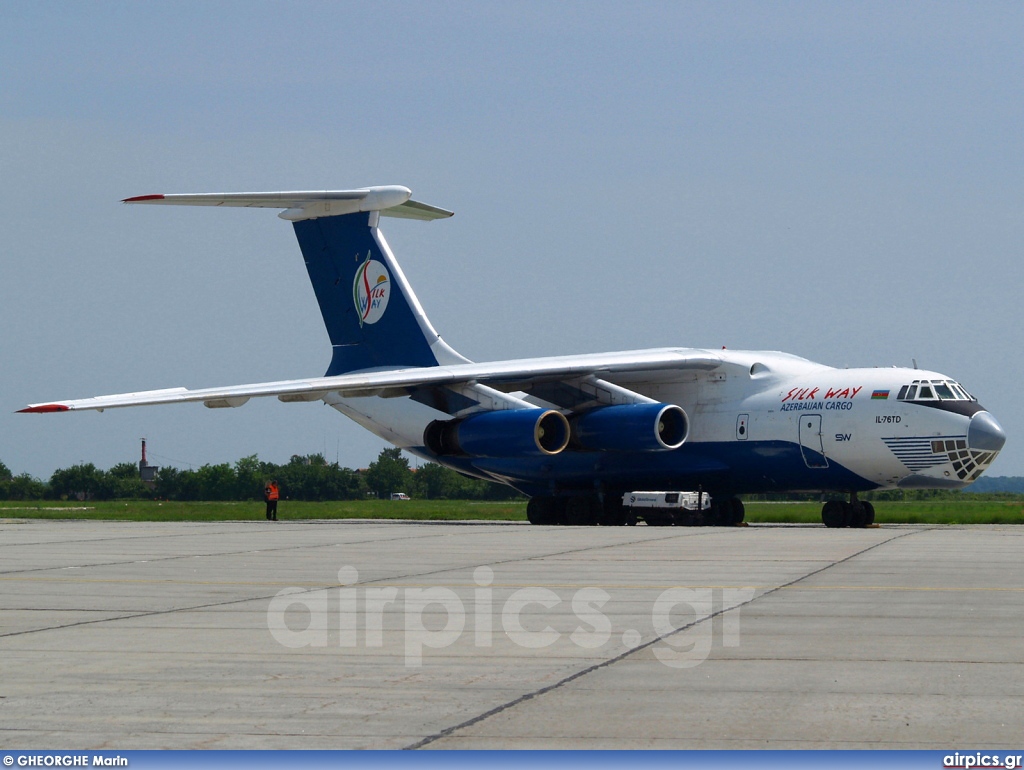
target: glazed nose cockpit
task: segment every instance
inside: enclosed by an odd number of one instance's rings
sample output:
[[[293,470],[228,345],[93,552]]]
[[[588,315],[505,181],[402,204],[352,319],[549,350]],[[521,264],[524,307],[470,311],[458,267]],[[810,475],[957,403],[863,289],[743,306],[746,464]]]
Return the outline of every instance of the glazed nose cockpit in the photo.
[[[957,381],[945,380],[915,380],[912,384],[902,386],[897,399],[962,415],[969,419],[966,438],[933,440],[931,449],[934,455],[947,455],[959,480],[969,483],[976,480],[993,461],[1006,442],[1006,434],[993,415],[986,410]]]

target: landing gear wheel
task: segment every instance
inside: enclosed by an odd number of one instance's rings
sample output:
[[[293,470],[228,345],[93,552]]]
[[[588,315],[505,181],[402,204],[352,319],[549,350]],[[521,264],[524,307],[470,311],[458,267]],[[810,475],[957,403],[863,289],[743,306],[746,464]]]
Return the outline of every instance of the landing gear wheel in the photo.
[[[863,528],[866,524],[867,513],[864,507],[864,503],[858,502],[848,504],[849,508],[848,526],[852,528]]]
[[[627,524],[627,516],[625,507],[621,495],[605,494],[601,507],[601,515],[598,523],[604,526],[623,526]]]
[[[724,504],[726,500],[713,500],[709,509],[704,512],[703,518],[705,526],[720,526],[724,525],[725,518],[727,511]]]
[[[565,524],[566,514],[566,498],[550,496],[535,496],[528,501],[527,508],[527,518],[531,524],[548,526]]]
[[[863,527],[869,527],[873,525],[875,520],[875,510],[873,506],[870,502],[861,502],[865,512]]]
[[[730,509],[728,525],[737,526],[743,522],[745,517],[745,510],[743,502],[737,497],[733,497],[728,500]]]
[[[527,508],[527,517],[529,522],[533,525],[550,525],[557,524],[556,503],[556,499],[548,496],[534,496],[528,501]]]
[[[586,526],[598,524],[598,516],[597,501],[596,497],[582,496],[574,496],[566,499],[565,508],[564,524],[571,526]]]
[[[722,496],[717,499],[713,499],[710,509],[704,512],[704,523],[711,526],[736,526],[745,519],[745,509],[741,500],[737,497],[726,497]]]
[[[825,503],[822,509],[822,520],[826,527],[831,528],[839,528],[847,526],[849,504],[838,500],[832,500]]]
[[[875,513],[873,505],[868,502],[857,501],[849,504],[850,514],[848,521],[848,526],[855,528],[864,528],[869,526],[874,523]]]

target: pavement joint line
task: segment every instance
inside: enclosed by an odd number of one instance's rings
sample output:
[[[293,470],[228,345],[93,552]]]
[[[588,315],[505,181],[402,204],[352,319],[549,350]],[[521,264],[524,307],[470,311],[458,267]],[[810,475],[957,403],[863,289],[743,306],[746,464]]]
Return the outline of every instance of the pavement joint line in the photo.
[[[193,606],[143,612],[137,612],[113,617],[79,621],[72,623],[0,634],[0,639],[48,631],[62,630],[81,626],[171,614],[177,612],[190,612],[256,601],[269,601],[274,596],[256,596],[222,602]],[[623,543],[607,544],[567,550],[545,555],[538,555],[526,558],[518,557],[505,560],[465,566],[456,569],[473,569],[477,567],[518,562],[524,562],[572,553],[577,553],[645,542],[651,539],[645,537]],[[376,584],[389,580],[399,580],[455,571],[449,567],[432,571],[385,578],[353,584],[358,585]],[[360,546],[366,542],[390,542],[409,539],[424,539],[413,536],[393,538],[353,543]],[[341,587],[338,583],[309,588],[301,593],[309,593]],[[336,547],[337,543],[302,546],[304,548]],[[134,563],[135,560],[104,565],[91,566],[121,566]],[[231,554],[214,554],[210,555],[238,555],[252,553],[250,549]],[[185,556],[177,556],[152,561],[165,561],[191,557]],[[681,533],[667,538],[656,538],[660,540],[673,539],[683,536]],[[47,568],[43,570],[25,570],[24,572],[49,571],[56,568]],[[293,550],[295,546],[284,548],[267,550]],[[429,537],[444,537],[443,533]],[[85,582],[79,580],[71,582]]]
[[[425,572],[355,583],[353,585],[367,585],[384,583],[389,580],[400,580],[454,571],[458,569],[474,569],[478,567],[531,561],[564,555],[631,545],[657,540],[662,542],[679,538],[716,534],[710,531],[689,533],[682,532],[665,537],[660,530],[629,541],[564,550],[550,554],[542,554],[524,558],[519,557],[456,568],[446,568]],[[179,612],[192,612],[256,601],[269,601],[274,596],[256,596],[224,602],[154,611],[133,613],[112,617],[78,621],[74,623],[0,634],[0,638],[4,638],[48,631],[62,630],[74,627],[163,615]],[[342,587],[338,584],[313,586],[300,593],[308,593]],[[362,541],[353,544],[360,545],[369,542],[389,542],[408,539],[418,539],[414,536],[395,538],[384,538],[380,540]],[[301,547],[306,548],[336,547],[337,543]],[[131,561],[94,566],[121,566],[135,562]],[[252,553],[249,549],[235,553],[213,555],[238,555]],[[165,561],[190,557],[176,556],[152,561]],[[731,532],[745,532],[748,528],[734,528]],[[293,550],[293,547],[266,550]],[[46,567],[46,570],[26,570],[26,572],[54,570]],[[445,537],[441,534],[430,537]]]
[[[257,553],[270,553],[277,551],[305,550],[311,548],[333,548],[341,546],[361,546],[377,543],[391,543],[406,540],[424,540],[416,535],[398,538],[378,538],[345,543],[315,544],[262,549],[255,551],[248,549],[241,551],[226,551],[219,553],[172,556],[141,560],[147,563],[156,563],[181,559],[195,559],[228,556],[238,556]],[[525,561],[543,559],[571,554],[650,542],[654,540],[661,542],[683,537],[693,537],[714,532],[696,532],[688,533],[680,532],[668,538],[654,538],[660,532],[651,532],[650,536],[624,543],[615,543],[603,544],[583,549],[572,549],[518,559],[499,561],[489,563],[504,564],[518,560]],[[99,567],[121,566],[140,563],[139,558],[125,561],[115,561],[59,567],[38,567],[31,569],[13,569],[4,571],[0,570],[0,580],[18,580],[17,578],[8,579],[6,575],[16,575],[34,572],[48,572],[57,569],[88,569]],[[123,538],[111,538],[88,542],[109,542],[113,540],[128,540]],[[432,534],[431,538],[444,538],[443,534]],[[35,545],[61,545],[49,542]],[[88,579],[75,582],[85,583]]]
[[[399,537],[376,537],[366,540],[356,540],[344,543],[316,544],[305,544],[265,548],[257,552],[265,553],[289,550],[343,546],[356,546],[382,542],[394,542],[413,539],[425,539],[417,536],[412,535]],[[0,579],[7,575],[14,575],[35,572],[46,572],[58,569],[77,569],[116,566],[138,563],[137,559],[125,561],[107,562],[85,565],[76,565],[72,567],[44,567],[21,570],[0,571]],[[154,563],[189,558],[198,558],[232,556],[255,553],[252,549],[247,550],[196,555],[178,555],[145,560]],[[152,538],[154,533],[135,537],[122,537],[100,538],[81,542],[89,543]],[[659,538],[655,537],[658,533],[645,533],[645,537],[630,542],[630,544],[649,542],[653,540],[662,541],[687,535],[682,533],[666,538]],[[2,548],[27,545],[38,545],[49,546],[65,545],[67,541],[46,541],[37,543],[25,544],[4,544]],[[577,549],[529,558],[539,559],[579,552]],[[592,547],[596,549],[610,547],[617,547],[623,543],[604,544]],[[694,536],[714,534],[710,532],[694,532]],[[444,533],[427,536],[430,537],[446,537]],[[174,535],[179,537],[192,536],[188,534]],[[329,523],[337,520],[321,520]],[[80,542],[74,541],[76,545]]]
[[[209,535],[209,532],[200,533],[196,531],[182,532],[172,531],[168,529],[163,531],[149,532],[143,535],[125,535],[93,538],[85,540],[52,540],[18,543],[4,543],[3,548],[42,546],[53,546],[66,545],[69,541],[78,544],[104,543],[122,540],[128,541],[139,540],[148,540],[156,536],[164,538],[175,538],[194,537],[200,534]],[[85,522],[93,523],[97,520],[83,519],[24,519],[25,522],[47,521],[63,523],[81,523]],[[146,523],[144,522],[129,522],[124,523]],[[4,522],[0,522],[1,529]],[[112,523],[121,523],[123,522],[108,522]],[[185,524],[190,522],[178,522]]]
[[[444,738],[452,736],[458,731],[468,728],[521,704],[542,696],[590,674],[613,665],[639,652],[650,648],[662,641],[713,619],[729,611],[739,609],[853,559],[881,546],[910,535],[930,531],[934,526],[895,534],[894,536],[873,544],[845,557],[731,607],[721,609],[678,628],[667,634],[662,635],[599,663],[584,668],[552,684],[521,695],[474,717],[435,733],[404,747],[404,750],[415,750],[423,748]]]
[[[163,585],[279,587],[295,587],[319,590],[385,583],[388,587],[405,588],[443,587],[452,589],[465,588],[474,588],[476,584],[460,583],[408,583],[390,582],[387,577],[364,583],[327,585],[318,583],[287,581],[277,582],[229,581],[203,581],[168,579],[116,579],[0,576],[0,582],[76,583]],[[702,584],[680,583],[659,585],[650,584],[572,583],[531,583],[491,583],[488,587],[496,589],[542,588],[559,589],[575,589],[586,587],[620,590],[664,590],[676,588],[705,589],[722,589],[751,588],[757,590],[775,590],[780,586],[743,583],[731,584]],[[1024,587],[979,586],[975,587],[907,586],[894,585],[878,586],[836,585],[832,586],[791,586],[786,590],[805,591],[933,592],[999,592],[1024,593]],[[490,562],[494,564],[507,562]]]
[[[258,553],[270,553],[282,551],[302,550],[343,546],[358,546],[382,542],[387,543],[413,539],[427,539],[422,537],[410,536],[378,538],[366,540],[356,540],[345,543],[330,543],[298,544],[276,547],[267,547],[259,550]],[[122,566],[140,563],[138,559],[118,561],[60,567],[56,566],[17,570],[0,571],[0,580],[5,579],[9,576],[68,569],[88,569],[102,567]],[[148,563],[158,563],[184,559],[229,557],[257,553],[249,549],[237,551],[227,551],[218,553],[177,555],[153,558],[144,561]],[[125,538],[112,538],[103,540],[86,542],[106,542]],[[41,543],[37,545],[64,545],[67,543]],[[442,537],[445,535],[431,535],[427,537]],[[0,548],[9,547],[5,545]]]
[[[4,543],[2,548],[41,546],[58,546],[73,542],[77,545],[83,544],[111,542],[119,540],[148,540],[158,535],[163,538],[184,538],[210,534],[209,530],[205,530],[205,526],[224,525],[226,531],[231,531],[234,525],[246,525],[265,526],[264,520],[232,520],[210,521],[142,522],[127,520],[68,519],[4,519],[0,516],[0,530],[6,524],[16,521],[25,523],[43,521],[66,523],[88,523],[125,524],[154,523],[167,528],[162,531],[151,531],[141,535],[119,535],[81,540],[51,540],[22,543]],[[343,522],[421,524],[518,524],[526,522],[494,521],[430,521],[379,519],[314,519],[285,521],[279,522],[286,525],[321,524],[338,524]],[[182,532],[175,528],[166,527],[168,524],[185,525],[194,525],[190,531]],[[274,530],[267,528],[267,531],[281,531],[280,527]]]
[[[0,634],[0,638],[5,638],[49,631],[61,630],[81,626],[169,614],[177,612],[191,612],[253,601],[270,600],[274,596],[256,596],[222,602],[152,611],[131,613],[114,617],[80,621],[72,623]],[[185,555],[151,560],[151,562],[162,562],[194,557]],[[110,566],[120,566],[136,563],[133,561],[94,565],[89,567]],[[231,553],[211,554],[207,556],[225,556],[246,554],[251,552],[248,550]],[[312,548],[335,547],[336,543],[301,546],[304,548]],[[416,539],[412,536],[396,538],[384,538],[382,542],[393,542],[399,540]],[[84,583],[90,579],[62,579],[66,582]],[[321,586],[303,593],[338,587],[339,586]],[[25,570],[25,572],[52,571],[55,567],[36,570]],[[23,580],[26,578],[8,578],[0,574],[0,580]],[[354,545],[361,545],[367,542],[380,542],[380,540],[354,542]],[[266,550],[293,550],[295,546],[290,547]]]
[[[1020,662],[1013,660],[992,660],[960,658],[868,657],[859,657],[831,655],[814,657],[797,656],[785,657],[780,656],[766,657],[735,657],[716,659],[716,665],[746,665],[752,663],[769,663],[792,664],[823,663],[946,665],[950,664],[1000,666],[1019,668]],[[259,661],[275,658],[276,653],[233,652],[221,654],[221,658],[241,659]],[[141,650],[133,650],[133,655],[159,658],[167,656],[166,650]],[[183,659],[196,658],[202,660],[209,659],[206,652],[178,651],[177,655]],[[40,653],[47,654],[47,652],[33,649],[19,649],[14,652],[23,659]],[[380,692],[377,684],[353,685],[353,689],[371,692]],[[928,693],[929,696],[946,697],[954,700],[963,699],[964,695],[943,693]],[[91,650],[68,653],[68,659],[74,656],[88,657],[94,654]],[[795,685],[792,689],[786,691],[803,695],[807,692]],[[188,626],[190,630],[209,630],[203,626]],[[746,692],[746,688],[734,688],[732,692]],[[290,699],[303,697],[290,695],[282,697]],[[965,697],[986,697],[981,694]],[[738,604],[727,611],[743,606]],[[144,683],[140,681],[136,685],[144,687]],[[0,700],[9,697],[0,695]],[[89,610],[96,613],[101,610]]]

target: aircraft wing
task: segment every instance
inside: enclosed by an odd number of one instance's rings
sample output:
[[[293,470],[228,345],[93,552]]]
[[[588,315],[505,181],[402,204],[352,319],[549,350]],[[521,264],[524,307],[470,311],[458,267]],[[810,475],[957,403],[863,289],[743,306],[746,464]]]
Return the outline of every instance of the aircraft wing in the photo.
[[[335,376],[190,390],[184,387],[37,403],[18,411],[24,413],[47,413],[194,402],[202,402],[210,408],[241,406],[251,398],[273,396],[284,402],[315,401],[335,392],[344,397],[361,397],[396,394],[402,389],[408,388],[477,383],[507,390],[542,382],[554,382],[587,376],[670,370],[711,370],[722,364],[722,358],[709,350],[672,348],[465,364],[371,371]]]

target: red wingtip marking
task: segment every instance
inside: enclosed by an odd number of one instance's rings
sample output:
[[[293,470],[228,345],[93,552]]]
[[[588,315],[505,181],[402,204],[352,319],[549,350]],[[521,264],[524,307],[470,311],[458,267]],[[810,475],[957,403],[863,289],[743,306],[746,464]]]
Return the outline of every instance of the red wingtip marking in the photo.
[[[121,201],[127,203],[132,202],[140,202],[154,200],[162,200],[165,196],[162,194],[157,194],[153,195],[149,195],[137,196],[124,199]]]
[[[47,413],[69,411],[69,407],[64,405],[56,404],[49,404],[47,405],[41,405],[18,410],[18,413]]]

